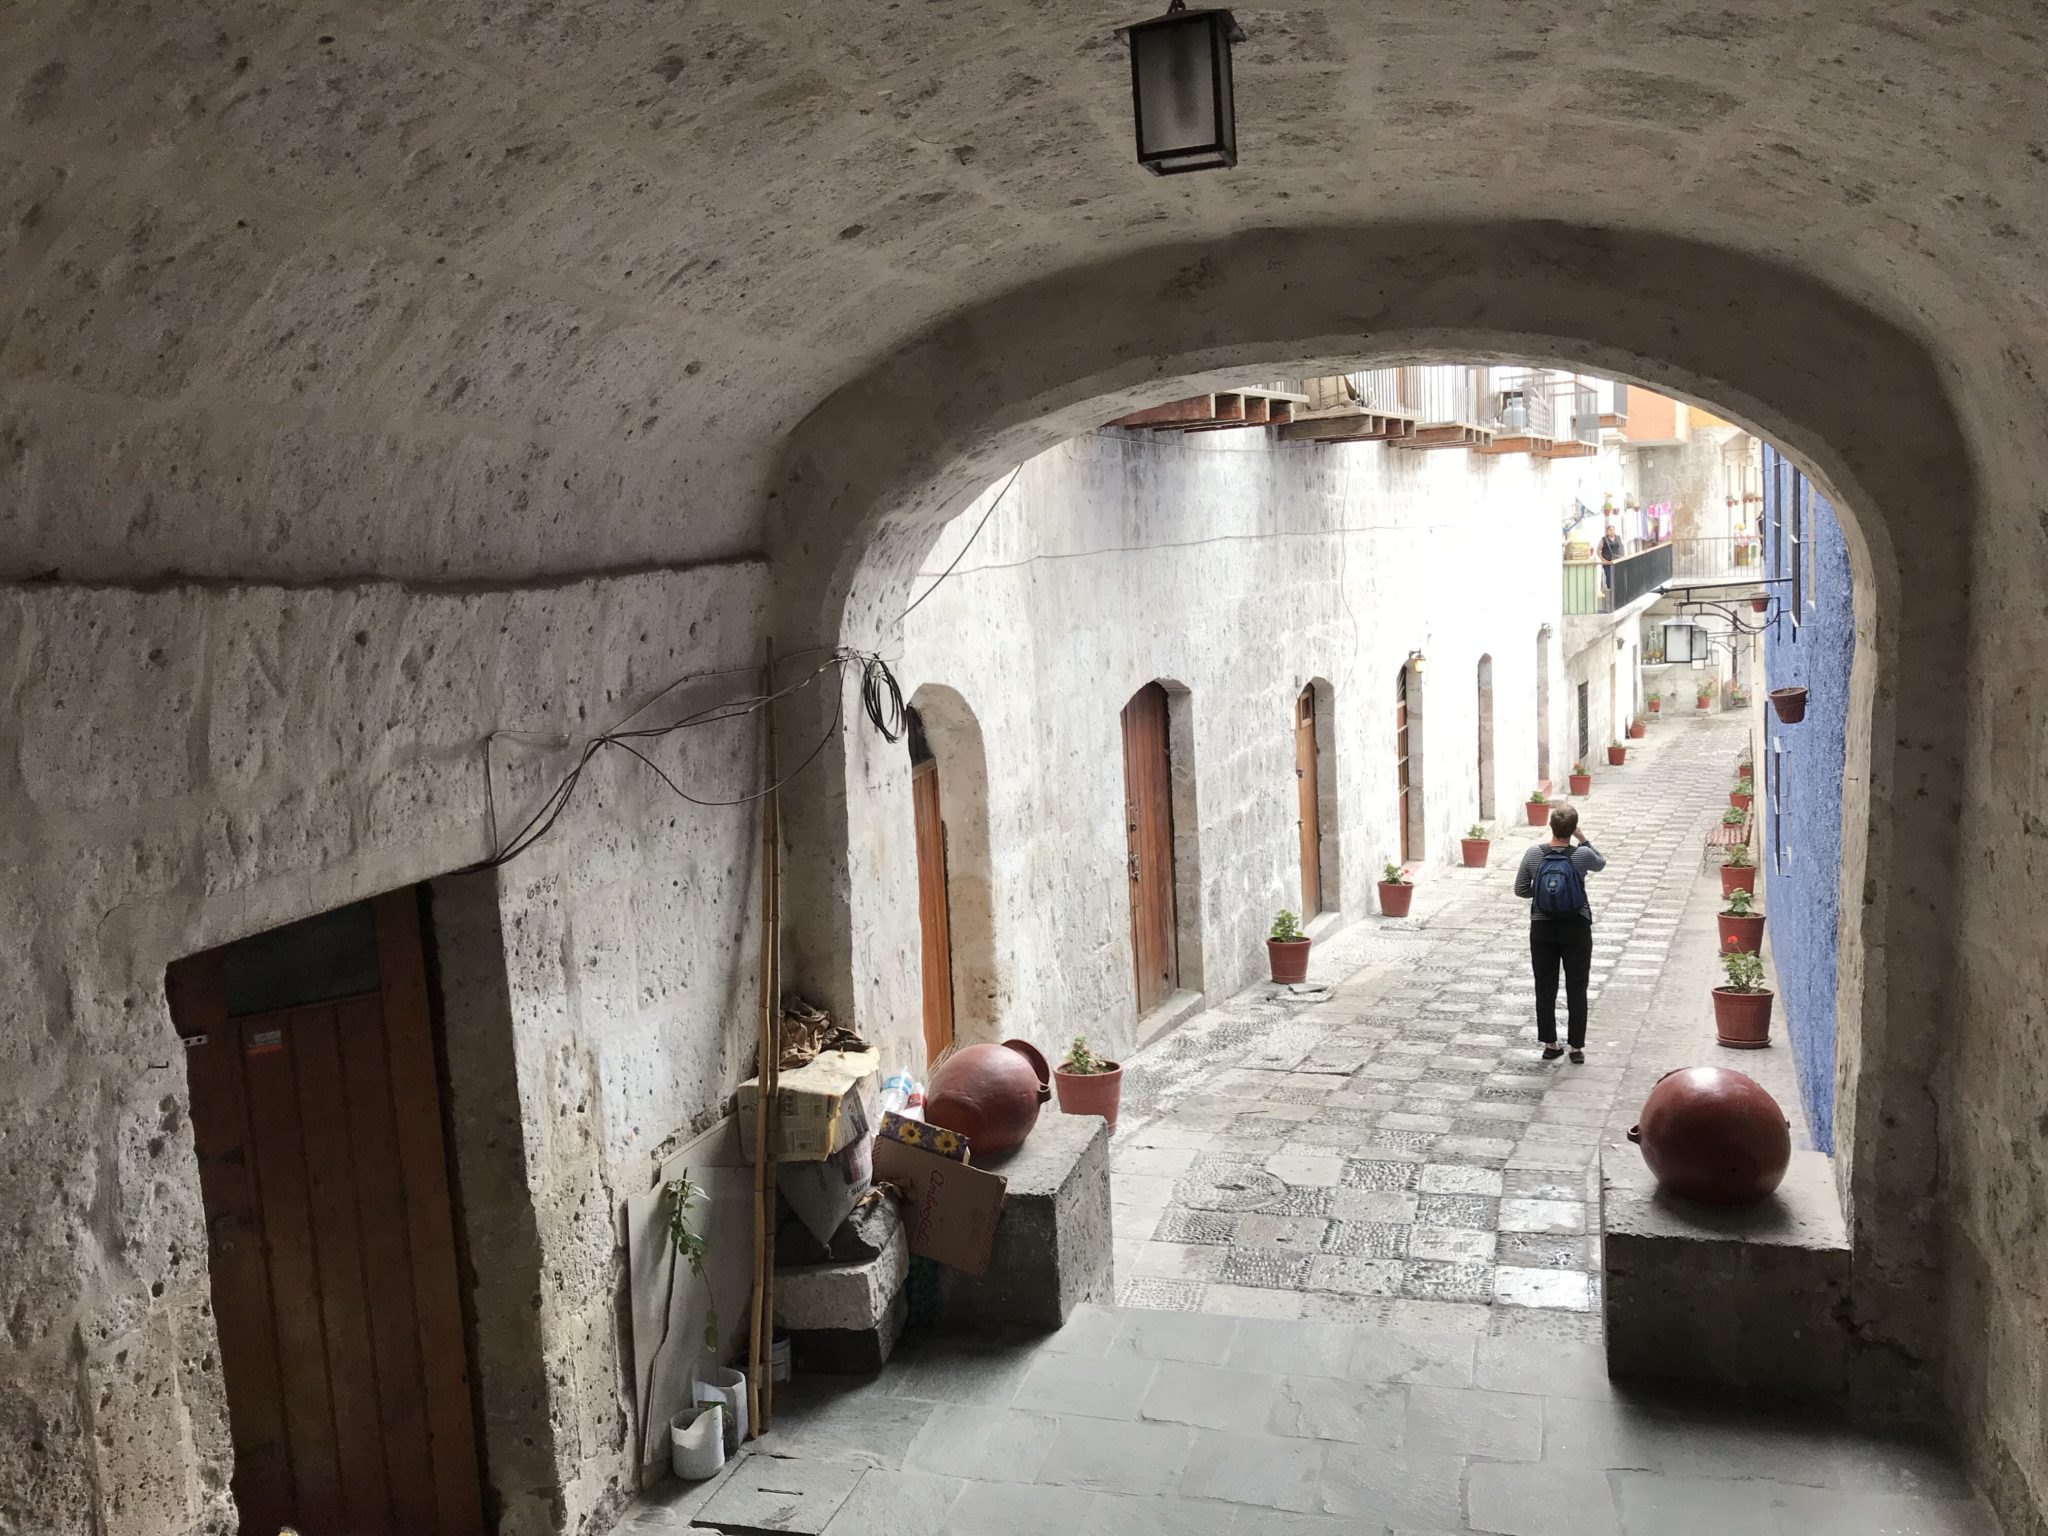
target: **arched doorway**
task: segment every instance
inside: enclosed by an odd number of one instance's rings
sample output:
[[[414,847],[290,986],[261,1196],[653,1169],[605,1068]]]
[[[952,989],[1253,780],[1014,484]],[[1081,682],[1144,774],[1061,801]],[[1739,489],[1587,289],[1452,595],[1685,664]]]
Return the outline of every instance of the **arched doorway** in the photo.
[[[1157,681],[1138,689],[1121,713],[1125,791],[1126,865],[1137,1010],[1140,1017],[1170,998],[1179,989],[1178,918],[1176,903],[1172,767],[1168,693]]]
[[[1332,685],[1320,677],[1309,682],[1295,699],[1294,749],[1300,853],[1302,917],[1341,909],[1341,863],[1338,836],[1339,802],[1335,757],[1335,726]]]
[[[1494,694],[1492,659],[1489,653],[1479,659],[1477,670],[1477,816],[1482,823],[1495,817]]]
[[[1395,755],[1397,802],[1396,812],[1399,859],[1404,864],[1419,861],[1426,857],[1425,800],[1423,789],[1421,657],[1413,655],[1398,668],[1395,690]]]
[[[919,710],[913,707],[906,709],[909,754],[912,762],[912,800],[917,872],[923,1036],[927,1063],[953,1046],[955,1032],[952,963],[945,832],[938,765],[930,749]]]
[[[928,683],[917,687],[908,712],[918,887],[922,1005],[927,1061],[950,1044],[995,1040],[998,1011],[986,761],[980,722],[966,700],[954,687]]]

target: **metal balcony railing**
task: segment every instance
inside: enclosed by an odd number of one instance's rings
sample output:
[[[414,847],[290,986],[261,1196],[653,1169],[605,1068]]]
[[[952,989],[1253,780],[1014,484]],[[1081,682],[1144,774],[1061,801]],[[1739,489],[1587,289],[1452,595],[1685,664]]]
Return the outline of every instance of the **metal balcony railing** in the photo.
[[[1673,578],[1673,545],[1668,542],[1654,545],[1625,556],[1605,568],[1598,560],[1564,561],[1563,611],[1566,616],[1585,616],[1618,611],[1655,592]]]
[[[1488,393],[1489,368],[1433,365],[1403,368],[1402,392],[1418,423],[1423,426],[1455,424],[1473,426],[1491,425]]]
[[[1673,542],[1673,573],[1676,578],[1699,581],[1724,581],[1755,580],[1762,576],[1759,540],[1754,534],[1721,537],[1681,539]]]
[[[1553,439],[1557,436],[1555,402],[1549,380],[1536,376],[1524,376],[1511,380],[1491,397],[1493,418],[1504,435]]]
[[[1348,376],[1360,407],[1367,412],[1396,415],[1409,414],[1409,402],[1403,391],[1403,377],[1409,371],[1398,367],[1353,371]]]

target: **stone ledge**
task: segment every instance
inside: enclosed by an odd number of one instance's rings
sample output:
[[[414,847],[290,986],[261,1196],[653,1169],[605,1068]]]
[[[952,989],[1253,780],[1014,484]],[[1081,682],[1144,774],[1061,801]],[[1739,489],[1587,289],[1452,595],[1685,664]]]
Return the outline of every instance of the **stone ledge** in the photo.
[[[1817,1152],[1795,1152],[1783,1186],[1767,1202],[1745,1209],[1706,1206],[1661,1195],[1635,1147],[1611,1144],[1601,1150],[1601,1194],[1606,1348],[1609,1376],[1686,1380],[1769,1397],[1840,1403],[1848,1392],[1849,1329],[1846,1321],[1850,1260],[1848,1236],[1829,1158]]]

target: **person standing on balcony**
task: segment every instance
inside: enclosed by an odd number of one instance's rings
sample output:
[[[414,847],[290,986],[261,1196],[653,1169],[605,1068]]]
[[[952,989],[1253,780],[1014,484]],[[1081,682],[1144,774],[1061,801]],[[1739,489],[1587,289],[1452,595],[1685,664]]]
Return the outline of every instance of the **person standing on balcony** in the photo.
[[[1549,813],[1550,839],[1526,849],[1515,879],[1515,895],[1531,901],[1530,949],[1536,994],[1538,1035],[1544,1061],[1553,1061],[1565,1053],[1557,1038],[1555,1002],[1561,968],[1567,995],[1567,1036],[1572,1064],[1583,1064],[1588,1020],[1588,988],[1593,945],[1592,918],[1584,878],[1605,868],[1605,859],[1580,832],[1578,811],[1569,804],[1560,804]]]
[[[1613,588],[1613,564],[1623,556],[1625,547],[1614,523],[1610,517],[1597,547],[1597,556],[1601,565],[1602,592],[1611,600]]]

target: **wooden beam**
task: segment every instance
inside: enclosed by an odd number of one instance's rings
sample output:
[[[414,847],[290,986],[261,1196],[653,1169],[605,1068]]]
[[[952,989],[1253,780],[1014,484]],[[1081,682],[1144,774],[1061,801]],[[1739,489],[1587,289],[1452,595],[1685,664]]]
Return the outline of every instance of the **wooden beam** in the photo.
[[[1119,427],[1156,427],[1195,424],[1215,419],[1217,396],[1200,395],[1135,412],[1113,420],[1109,425]]]

